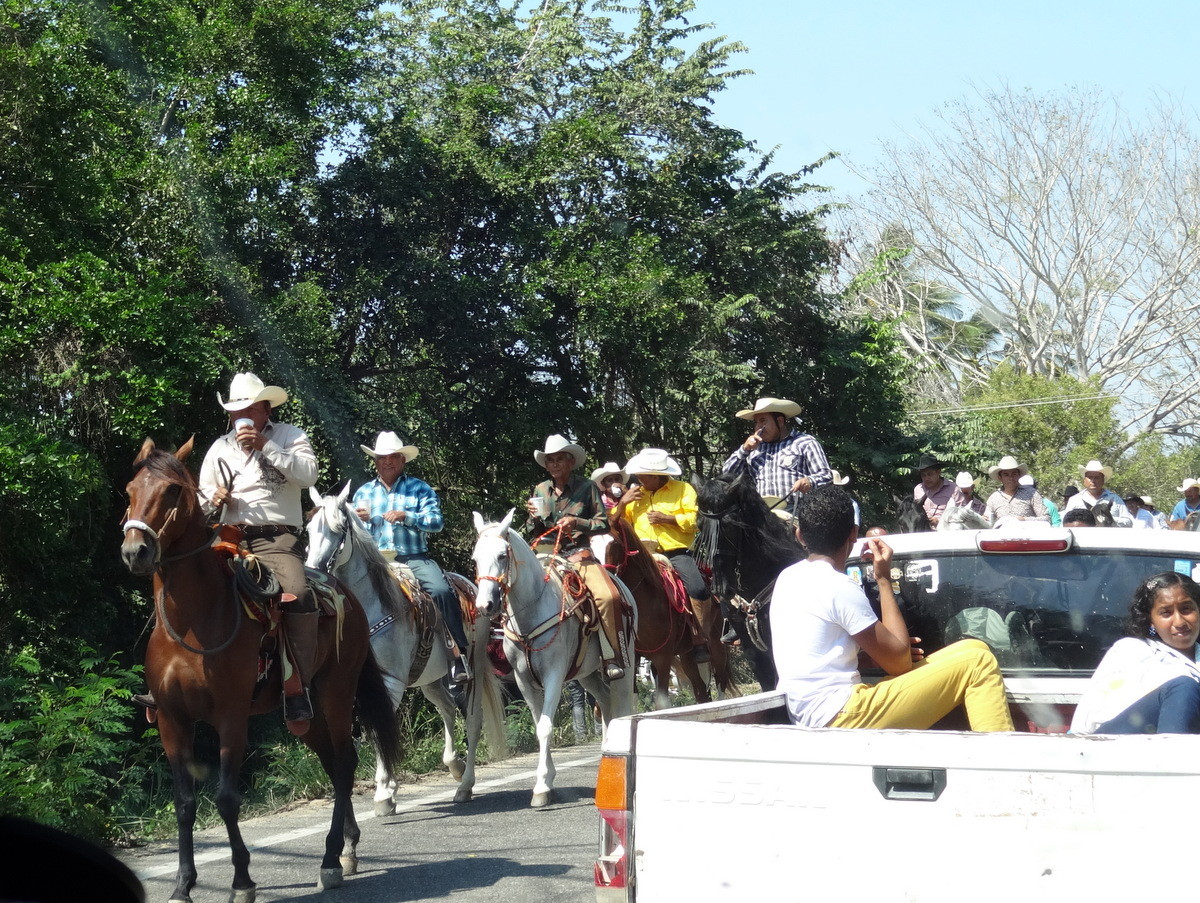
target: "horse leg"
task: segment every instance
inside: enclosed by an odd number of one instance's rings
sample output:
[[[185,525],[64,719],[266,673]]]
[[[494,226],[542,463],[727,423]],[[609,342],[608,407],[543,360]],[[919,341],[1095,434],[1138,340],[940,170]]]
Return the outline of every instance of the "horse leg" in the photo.
[[[669,686],[673,654],[665,652],[657,652],[650,658],[655,675],[654,706],[655,710],[661,710],[670,707]]]
[[[457,714],[457,708],[454,698],[441,680],[423,685],[420,690],[439,712],[443,722],[443,747],[442,762],[454,779],[462,781],[465,773],[465,763],[457,754],[454,743],[454,731]],[[470,799],[470,786],[465,799],[458,799],[456,794],[456,801],[465,801]],[[460,793],[464,787],[460,784]],[[472,787],[474,778],[472,774]]]
[[[397,786],[394,776],[389,772],[380,753],[376,749],[375,790],[373,802],[375,816],[380,817],[395,815],[395,793]],[[394,711],[398,707],[406,689],[405,683],[388,674],[384,674],[384,681]]]
[[[158,719],[160,738],[171,768],[174,803],[177,825],[179,867],[177,874],[177,884],[170,897],[171,903],[191,903],[190,891],[196,884],[197,876],[194,855],[194,839],[193,834],[196,812],[196,802],[193,770],[194,726],[186,726],[160,708]]]
[[[351,734],[350,711],[352,707],[352,693],[347,697],[332,691],[330,687],[322,686],[322,704],[320,713],[302,739],[306,745],[316,753],[333,786],[334,800],[330,829],[326,836],[325,850],[316,886],[322,890],[341,886],[345,875],[357,872],[358,860],[356,851],[360,832],[352,807],[353,780],[359,758]],[[340,716],[330,711],[334,704],[339,701],[345,706],[345,716]],[[329,721],[332,713],[337,725],[331,728]]]
[[[539,745],[539,756],[531,807],[543,808],[551,801],[554,781],[556,773],[550,748],[553,725],[553,716],[562,691],[563,677],[561,668],[550,668],[544,673],[542,687],[529,687],[530,692],[524,691],[532,714]]]
[[[234,870],[230,903],[253,903],[256,895],[256,884],[250,879],[249,870],[250,854],[242,837],[238,821],[242,796],[238,788],[238,781],[247,738],[247,716],[244,711],[236,715],[232,715],[217,728],[220,741],[219,783],[215,799],[216,808],[226,827]]]
[[[679,656],[679,667],[692,687],[696,701],[702,703],[711,701],[708,685],[701,675],[700,669],[689,650]]]

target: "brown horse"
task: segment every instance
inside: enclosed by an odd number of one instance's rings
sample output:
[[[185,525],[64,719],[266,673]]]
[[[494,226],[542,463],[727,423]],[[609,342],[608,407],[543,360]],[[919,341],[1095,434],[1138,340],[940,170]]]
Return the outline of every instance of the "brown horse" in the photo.
[[[697,701],[706,703],[712,697],[693,657],[693,636],[687,617],[672,606],[659,564],[625,519],[618,518],[611,522],[610,531],[613,541],[607,545],[605,562],[630,589],[638,606],[637,653],[651,662],[656,676],[655,706],[662,709],[668,705],[668,690],[672,664],[678,657],[680,668],[692,687]],[[705,604],[713,610],[711,619],[716,622],[716,643],[710,638],[709,645],[713,652],[713,670],[720,690],[736,692],[729,677],[727,653],[719,641],[719,622],[714,605]],[[707,633],[711,625],[701,621],[701,628]]]
[[[215,801],[228,833],[234,867],[232,903],[253,903],[256,887],[249,874],[249,853],[240,833],[238,777],[247,739],[248,716],[276,709],[281,700],[281,680],[278,663],[269,672],[264,684],[256,688],[257,667],[267,628],[248,615],[234,586],[227,560],[210,546],[212,535],[199,505],[194,477],[182,463],[192,449],[191,439],[174,455],[162,452],[148,438],[135,461],[134,475],[126,489],[129,499],[121,555],[132,574],[154,574],[155,625],[146,650],[145,675],[156,702],[160,737],[172,771],[179,846],[179,872],[171,901],[188,902],[197,877],[193,848],[193,827],[196,813],[193,746],[196,722],[208,722],[217,732],[220,745],[219,786]],[[393,763],[398,759],[399,739],[392,704],[368,643],[368,626],[361,605],[348,593],[340,617],[321,618],[317,668],[311,684],[316,713],[302,739],[318,756],[334,787],[334,806],[318,886],[334,888],[357,869],[356,848],[360,834],[350,802],[357,755],[351,731],[355,708],[370,737]]]

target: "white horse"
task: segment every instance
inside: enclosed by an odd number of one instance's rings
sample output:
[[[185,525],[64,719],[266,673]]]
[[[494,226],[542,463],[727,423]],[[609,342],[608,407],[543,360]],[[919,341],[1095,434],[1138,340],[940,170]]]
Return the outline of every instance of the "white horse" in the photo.
[[[473,515],[478,537],[473,553],[477,577],[477,605],[481,615],[505,609],[507,615],[503,646],[518,685],[532,713],[539,743],[539,759],[531,805],[537,809],[550,803],[555,773],[550,750],[553,716],[572,666],[579,660],[578,670],[573,676],[594,696],[600,707],[605,729],[612,718],[634,713],[636,672],[631,661],[622,680],[609,682],[604,676],[598,635],[592,634],[582,649],[583,629],[577,617],[565,617],[563,585],[552,570],[547,570],[526,542],[509,527],[515,511],[511,510],[500,523],[487,523],[477,511]],[[627,621],[627,648],[632,649],[636,630],[636,608],[628,588],[613,578],[632,614]]]
[[[419,627],[415,610],[368,531],[348,502],[349,482],[339,495],[325,497],[309,489],[316,508],[308,524],[309,546],[308,567],[335,575],[362,604],[371,626],[370,642],[395,708],[408,687],[418,687],[440,712],[444,725],[443,763],[460,783],[454,802],[469,802],[473,793],[477,747],[482,728],[486,733],[492,758],[498,760],[508,756],[499,681],[486,654],[491,625],[485,614],[466,624],[472,673],[466,700],[466,760],[458,757],[454,746],[455,702],[443,679],[450,665],[439,614],[430,634]],[[377,754],[375,805],[376,815],[389,815],[395,812],[396,781]],[[456,592],[472,594],[474,587],[466,578],[448,573],[448,579]]]

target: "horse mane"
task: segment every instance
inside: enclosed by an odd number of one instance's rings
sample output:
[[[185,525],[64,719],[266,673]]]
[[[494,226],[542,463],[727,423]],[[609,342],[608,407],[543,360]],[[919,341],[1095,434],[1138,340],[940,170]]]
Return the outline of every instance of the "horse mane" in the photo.
[[[182,494],[181,502],[184,514],[190,516],[198,507],[198,487],[196,479],[183,462],[172,454],[156,448],[134,464],[132,473],[135,477],[140,471],[145,470],[158,480],[172,486],[177,486],[187,491]]]
[[[613,565],[618,569],[624,566],[634,566],[642,569],[649,573],[658,573],[657,565],[652,556],[634,530],[631,524],[623,516],[614,520],[610,519],[610,531],[616,533],[616,541],[624,546],[624,551],[625,562]]]
[[[403,612],[408,601],[399,584],[379,550],[372,536],[349,503],[343,503],[342,508],[348,524],[347,537],[355,554],[361,555],[366,567],[368,577],[385,613],[396,616]]]

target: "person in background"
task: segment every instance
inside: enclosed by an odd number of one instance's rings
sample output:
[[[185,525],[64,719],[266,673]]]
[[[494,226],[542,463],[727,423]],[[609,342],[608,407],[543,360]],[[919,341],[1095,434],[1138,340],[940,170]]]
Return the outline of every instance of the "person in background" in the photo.
[[[794,510],[798,495],[830,482],[831,472],[825,452],[816,438],[789,425],[790,420],[799,416],[800,408],[795,402],[784,399],[766,397],[758,399],[754,407],[736,412],[736,418],[753,421],[754,431],[724,462],[722,472],[736,475],[745,471],[751,475],[759,495],[766,499],[789,499],[788,510]]]
[[[1071,733],[1092,734],[1200,733],[1200,668],[1196,661],[1196,645],[1200,630],[1200,587],[1187,575],[1169,571],[1151,576],[1138,587],[1129,610],[1128,636],[1114,643],[1095,670],[1076,708],[1071,726]]]
[[[353,497],[351,504],[359,518],[370,527],[372,535],[381,551],[395,553],[394,562],[408,567],[422,588],[436,603],[453,644],[446,644],[451,656],[450,678],[453,683],[465,683],[469,678],[467,659],[468,644],[458,598],[448,583],[440,566],[429,557],[427,537],[444,529],[444,519],[436,492],[425,482],[404,472],[407,464],[417,458],[419,449],[402,441],[395,432],[383,431],[378,434],[374,447],[360,445],[360,449],[374,460],[377,476],[358,488]]]
[[[916,470],[920,481],[914,488],[913,495],[914,500],[923,507],[931,527],[936,528],[942,514],[951,502],[957,488],[955,483],[943,477],[942,470],[945,465],[936,456],[925,454],[920,457]]]
[[[1141,497],[1136,495],[1130,495],[1123,498],[1126,506],[1133,518],[1133,529],[1159,529],[1158,523],[1150,511],[1142,507]]]
[[[1169,525],[1165,514],[1153,504],[1152,496],[1141,496],[1142,507],[1149,511],[1156,521],[1160,529],[1169,529]]]
[[[1095,517],[1090,510],[1083,508],[1078,508],[1065,512],[1062,516],[1062,527],[1096,527],[1096,522]]]
[[[1170,528],[1176,530],[1184,530],[1189,515],[1200,511],[1200,481],[1193,478],[1185,478],[1177,491],[1183,493],[1183,498],[1175,505],[1169,519]]]
[[[969,472],[963,471],[957,474],[955,481],[955,490],[952,495],[950,505],[957,507],[966,507],[982,516],[986,516],[986,503],[975,494],[976,481]]]
[[[611,510],[625,492],[626,475],[616,462],[608,462],[592,471],[590,479],[597,484],[600,490],[603,503],[605,508]]]
[[[1063,509],[1063,513],[1082,507],[1090,510],[1098,501],[1106,501],[1110,503],[1110,512],[1116,527],[1132,527],[1133,519],[1120,496],[1111,490],[1105,488],[1106,481],[1112,477],[1113,469],[1104,465],[1099,461],[1094,459],[1079,467],[1083,477],[1084,489],[1072,496]]]
[[[1020,478],[1028,474],[1027,467],[1019,462],[1012,456],[1006,454],[998,463],[988,469],[989,476],[1001,483],[1001,487],[990,495],[987,502],[987,518],[995,527],[1010,521],[1039,521],[1049,524],[1049,514],[1042,497],[1033,486],[1020,486]]]
[[[1050,517],[1050,525],[1054,527],[1060,527],[1063,523],[1058,505],[1049,498],[1043,495],[1042,501]],[[1018,485],[1022,487],[1031,487],[1037,489],[1037,483],[1035,479],[1032,475],[1027,473],[1019,478]]]
[[[834,469],[831,472],[831,485],[840,486],[846,486],[850,481],[850,477],[841,475],[838,470]],[[854,523],[860,530],[862,529],[861,514],[861,510],[859,504],[854,496],[850,495],[851,500],[854,510]]]

